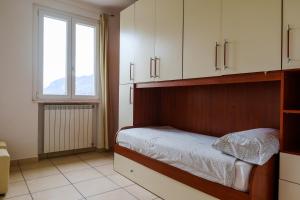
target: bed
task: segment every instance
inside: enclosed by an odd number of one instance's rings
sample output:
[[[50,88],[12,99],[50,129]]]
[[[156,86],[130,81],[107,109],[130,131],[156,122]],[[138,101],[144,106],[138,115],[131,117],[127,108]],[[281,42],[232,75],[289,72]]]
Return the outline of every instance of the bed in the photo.
[[[237,159],[231,156],[214,149],[212,145],[217,138],[216,137],[193,133],[180,130],[171,127],[165,126],[164,127],[126,128],[122,129],[117,135],[116,140],[115,152],[137,162],[158,172],[181,182],[203,192],[219,199],[229,200],[238,200],[242,199],[257,200],[269,200],[274,199],[274,188],[276,177],[274,177],[276,169],[276,157],[273,157],[268,163],[263,166],[256,166]]]

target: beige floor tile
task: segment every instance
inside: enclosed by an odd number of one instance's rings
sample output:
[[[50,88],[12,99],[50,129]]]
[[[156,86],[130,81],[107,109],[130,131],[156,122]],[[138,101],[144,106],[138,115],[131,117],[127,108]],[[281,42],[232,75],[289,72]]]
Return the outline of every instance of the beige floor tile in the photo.
[[[27,186],[28,184],[29,189],[32,193],[41,191],[58,187],[63,186],[70,184],[70,183],[63,175],[59,174],[60,175],[54,175],[41,178],[34,179],[29,181],[27,181]]]
[[[81,199],[84,197],[79,193],[78,193],[76,189],[71,185],[67,185],[69,186],[65,186],[53,189],[47,190],[32,194],[34,200],[74,200]]]
[[[109,165],[104,165],[96,167],[94,168],[102,174],[106,176],[110,176],[113,175],[118,174],[115,170],[114,172],[113,165],[114,164],[107,164]]]
[[[97,195],[86,199],[91,200],[137,200],[137,199],[126,191],[122,189],[118,189],[118,190],[111,191],[103,194]]]
[[[105,157],[93,158],[85,160],[84,161],[89,164],[89,165],[94,167],[106,165],[114,163],[113,162],[113,158],[111,157],[103,156]]]
[[[29,193],[28,189],[24,181],[19,181],[21,182],[17,182],[11,183],[9,184],[8,191],[5,197],[6,198],[8,198],[20,196],[22,195],[29,194]]]
[[[32,180],[38,178],[54,175],[60,174],[59,170],[56,167],[52,166],[47,166],[43,167],[39,167],[28,169],[26,169],[22,171],[25,179],[28,180]]]
[[[110,180],[104,177],[96,179],[81,182],[79,183],[74,184],[74,185],[80,192],[82,194],[86,197],[87,197],[99,194],[113,190],[114,190],[120,187],[118,186]]]
[[[20,170],[13,170],[15,171],[11,171],[9,177],[9,183],[19,182],[20,181],[24,181],[24,179]]]
[[[139,199],[144,200],[152,200],[156,198],[157,198],[157,196],[151,193],[145,189],[137,185],[131,185],[133,186],[129,186],[125,188],[127,191]]]
[[[87,164],[81,161],[75,161],[77,162],[72,162],[61,164],[56,165],[59,170],[64,173],[73,171],[87,169],[92,167]]]
[[[75,183],[82,181],[103,177],[103,175],[101,174],[96,170],[92,168],[87,168],[89,169],[85,169],[77,171],[78,170],[74,171],[64,173],[64,174],[70,182]]]
[[[28,194],[29,195],[24,195],[10,198],[6,199],[8,198],[4,198],[2,199],[9,200],[32,200],[31,196]],[[1,196],[0,199],[1,200]]]
[[[81,161],[80,158],[79,158],[76,156],[64,156],[66,157],[62,157],[52,158],[51,161],[54,165],[58,165],[68,163],[80,162]]]
[[[33,169],[37,168],[46,167],[53,166],[53,164],[47,159],[43,160],[41,160],[37,162],[32,162],[26,163],[28,162],[22,163],[20,163],[20,168],[23,170]]]
[[[19,166],[10,166],[10,172],[19,171],[20,171],[20,170]]]
[[[110,176],[107,177],[113,181],[113,182],[122,187],[131,186],[129,185],[134,185],[135,183],[128,179],[123,176],[119,175],[121,174],[118,174]]]
[[[97,158],[105,156],[105,155],[104,153],[94,152],[90,152],[88,153],[84,153],[76,155],[81,159],[84,160],[95,158]]]

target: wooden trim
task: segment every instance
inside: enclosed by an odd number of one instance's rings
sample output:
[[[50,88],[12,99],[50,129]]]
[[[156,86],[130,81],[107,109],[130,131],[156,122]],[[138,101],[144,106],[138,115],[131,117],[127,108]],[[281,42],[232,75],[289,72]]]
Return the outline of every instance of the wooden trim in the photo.
[[[168,87],[181,87],[186,86],[207,85],[229,84],[244,83],[262,82],[275,81],[280,81],[281,79],[281,75],[282,71],[273,71],[269,72],[265,72],[267,73],[262,72],[254,73],[242,74],[228,75],[216,77],[212,77],[195,79],[180,80],[168,81],[159,82],[143,83],[138,83],[136,84],[136,88],[147,88]]]
[[[256,166],[252,171],[250,181],[249,189],[250,193],[238,191],[234,189],[201,178],[182,170],[172,166],[151,158],[138,153],[129,149],[120,146],[116,144],[115,147],[115,152],[147,167],[169,177],[185,184],[196,189],[215,197],[221,200],[270,200],[275,199],[276,193],[277,192],[276,187],[274,189],[274,182],[273,180],[275,176],[274,175],[275,158],[272,158],[268,163],[263,166]]]

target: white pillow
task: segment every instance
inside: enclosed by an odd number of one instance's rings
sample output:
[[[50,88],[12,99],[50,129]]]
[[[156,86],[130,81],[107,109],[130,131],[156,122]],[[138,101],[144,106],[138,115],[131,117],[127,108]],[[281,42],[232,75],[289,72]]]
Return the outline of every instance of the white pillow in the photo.
[[[241,160],[251,163],[261,165],[265,164],[273,155],[279,153],[279,144],[278,135],[279,131],[275,129],[267,128],[260,128],[238,132],[228,134],[222,137],[217,139],[213,145],[214,148],[225,153],[233,156]]]

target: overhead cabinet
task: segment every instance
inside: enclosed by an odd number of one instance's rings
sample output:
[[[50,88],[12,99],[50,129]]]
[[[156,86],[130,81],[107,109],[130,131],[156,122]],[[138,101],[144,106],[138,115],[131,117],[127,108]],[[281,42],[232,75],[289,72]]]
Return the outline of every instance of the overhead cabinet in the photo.
[[[283,69],[285,69],[300,68],[300,14],[300,1],[298,0],[284,0],[283,3],[283,57]]]
[[[134,21],[134,4],[121,12],[120,17],[120,84],[124,84],[133,83],[134,77],[134,57],[135,51],[134,53],[135,47],[134,49],[135,42]]]
[[[213,76],[228,74],[245,73],[277,70],[281,70],[281,0],[253,0],[245,1],[237,0],[185,0],[184,45],[184,53],[183,78],[191,78]]]
[[[141,82],[160,81],[180,79],[182,78],[182,43],[183,21],[183,0],[140,0],[135,3],[135,27],[136,41],[134,69],[135,77],[135,82]]]

